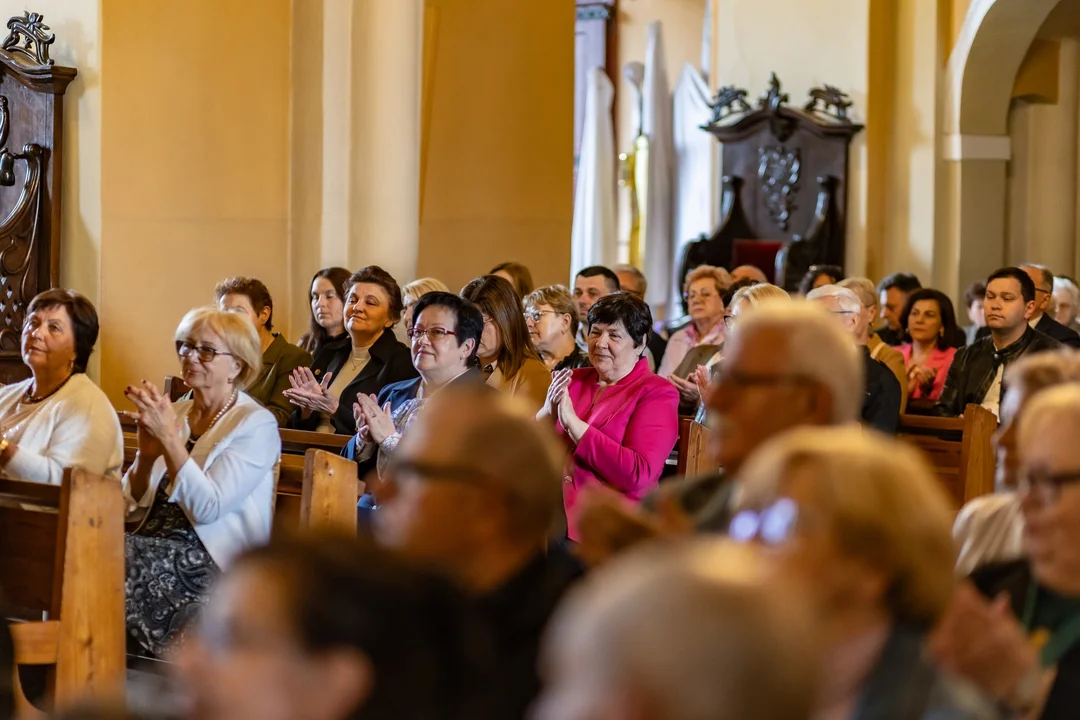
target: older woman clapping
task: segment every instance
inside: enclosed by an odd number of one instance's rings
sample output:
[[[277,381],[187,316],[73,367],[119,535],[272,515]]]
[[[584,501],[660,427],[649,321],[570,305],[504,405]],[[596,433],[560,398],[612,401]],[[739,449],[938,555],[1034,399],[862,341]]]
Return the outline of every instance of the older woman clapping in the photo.
[[[582,491],[587,487],[603,485],[614,489],[636,502],[656,485],[667,458],[677,442],[679,393],[669,381],[652,373],[643,357],[647,333],[652,321],[650,309],[643,301],[627,293],[617,292],[597,301],[588,312],[587,335],[591,368],[558,371],[554,377],[545,405],[537,415],[538,419],[552,417],[570,448],[572,467],[564,482],[564,500],[571,539],[576,539],[575,518],[572,511]]]
[[[29,304],[21,335],[22,358],[33,377],[0,388],[0,474],[9,479],[60,485],[65,467],[81,467],[94,473],[118,478],[122,459],[122,434],[115,412],[105,394],[84,373],[98,335],[98,318],[94,306],[82,295],[72,290],[51,289],[37,295]]]
[[[145,381],[124,391],[137,410],[129,414],[138,422],[138,454],[124,478],[125,494],[140,507],[148,508],[139,529],[126,537],[128,631],[146,651],[159,656],[201,603],[212,580],[242,549],[268,541],[271,528],[276,464],[280,455],[280,438],[274,416],[242,391],[257,377],[261,367],[261,348],[255,329],[246,317],[205,307],[187,313],[176,330],[176,346],[184,380],[192,390],[192,399],[173,403],[151,383]]]

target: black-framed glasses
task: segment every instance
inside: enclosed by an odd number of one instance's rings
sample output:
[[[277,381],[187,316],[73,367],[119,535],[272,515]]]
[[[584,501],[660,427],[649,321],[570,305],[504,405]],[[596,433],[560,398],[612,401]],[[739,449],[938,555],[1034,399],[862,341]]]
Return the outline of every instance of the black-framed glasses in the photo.
[[[189,357],[193,352],[201,363],[211,363],[218,355],[229,356],[233,356],[233,353],[219,350],[211,346],[201,345],[195,345],[186,341],[177,340],[175,344],[177,353],[179,357]]]
[[[456,332],[437,327],[428,328],[414,327],[407,330],[407,335],[411,340],[416,340],[425,336],[433,343],[438,341],[448,336],[455,336]]]
[[[535,323],[538,323],[543,315],[548,314],[560,314],[553,310],[537,310],[528,310],[524,311],[523,316],[526,321],[531,320]]]
[[[1018,486],[1021,493],[1031,494],[1044,505],[1054,505],[1059,498],[1063,486],[1080,482],[1080,470],[1063,473],[1052,473],[1034,470],[1030,470],[1019,473]]]

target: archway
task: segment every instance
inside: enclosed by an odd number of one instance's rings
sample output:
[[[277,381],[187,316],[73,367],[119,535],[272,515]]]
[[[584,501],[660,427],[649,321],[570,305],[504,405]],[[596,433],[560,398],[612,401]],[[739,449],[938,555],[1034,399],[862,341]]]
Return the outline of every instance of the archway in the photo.
[[[1059,0],[973,0],[947,65],[944,93],[941,160],[938,175],[938,215],[936,224],[938,241],[935,245],[935,283],[955,297],[968,282],[984,276],[1003,263],[1005,238],[1006,172],[1011,153],[1008,131],[1009,106],[1016,75],[1038,31]]]

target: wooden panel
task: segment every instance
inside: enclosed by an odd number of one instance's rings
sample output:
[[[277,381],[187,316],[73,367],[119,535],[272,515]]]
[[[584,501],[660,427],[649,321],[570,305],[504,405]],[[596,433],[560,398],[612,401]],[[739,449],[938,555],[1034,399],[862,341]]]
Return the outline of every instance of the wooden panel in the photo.
[[[116,481],[77,469],[67,471],[65,481],[70,483],[70,492],[62,497],[60,516],[63,539],[62,570],[62,592],[59,603],[61,625],[56,680],[56,705],[62,707],[81,697],[123,698],[126,673],[125,658],[124,517],[125,503],[120,486]]]
[[[0,507],[0,587],[4,588],[6,603],[24,610],[36,612],[46,612],[52,608],[55,557],[57,549],[58,519],[56,512],[38,512],[23,510],[13,507]]]
[[[316,449],[309,449],[306,454],[301,509],[301,526],[310,529],[344,530],[355,534],[357,522],[357,504],[359,493],[356,464],[344,457]]]
[[[323,449],[338,454],[348,443],[352,435],[345,435],[286,429],[281,429],[282,454],[295,454],[304,455],[309,448]]]
[[[678,446],[677,476],[696,476],[710,471],[710,463],[707,451],[707,433],[704,426],[690,418],[680,418],[680,428]]]
[[[15,622],[10,625],[15,647],[15,663],[22,665],[49,665],[57,663],[60,632],[60,621],[49,621],[47,622]]]
[[[922,452],[957,508],[975,497],[994,492],[994,461],[992,437],[997,425],[996,418],[983,408],[969,404],[963,418],[943,418],[909,415],[902,415],[898,437],[914,446]]]

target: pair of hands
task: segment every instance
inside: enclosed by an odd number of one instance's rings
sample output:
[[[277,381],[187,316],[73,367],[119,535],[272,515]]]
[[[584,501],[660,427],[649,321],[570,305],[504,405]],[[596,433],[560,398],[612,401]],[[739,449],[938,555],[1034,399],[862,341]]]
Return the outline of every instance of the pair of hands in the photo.
[[[320,412],[331,416],[338,410],[339,404],[338,398],[328,390],[334,373],[325,373],[321,382],[315,377],[310,368],[306,367],[301,367],[294,370],[289,377],[290,388],[283,391],[283,395],[293,404],[301,408],[305,415],[315,412]]]
[[[993,698],[1003,701],[1019,711],[1027,711],[1036,698],[1023,697],[1023,680],[1039,668],[1039,656],[1021,624],[1013,614],[1007,597],[1003,594],[989,602],[966,581],[958,588],[950,608],[930,637],[929,649],[943,669],[968,679]]]
[[[680,395],[680,403],[685,404],[696,404],[707,395],[710,382],[710,370],[704,366],[699,365],[689,379],[682,379],[673,374],[667,377],[674,384]]]
[[[577,440],[581,436],[573,434],[578,425],[583,423],[576,412],[568,392],[568,388],[572,377],[572,370],[565,369],[553,373],[552,381],[548,389],[544,407],[540,414],[546,414],[557,419],[562,425]]]
[[[376,396],[359,394],[353,406],[353,414],[356,425],[358,438],[361,443],[373,442],[379,445],[388,437],[397,431],[392,418],[391,407],[389,402],[380,408]]]
[[[139,386],[128,385],[123,394],[137,407],[135,411],[123,411],[124,416],[136,422],[138,426],[138,453],[148,460],[152,460],[164,454],[166,445],[178,438],[179,422],[171,401],[153,383],[143,380]]]
[[[907,374],[909,385],[919,386],[920,387],[932,385],[936,377],[936,371],[920,364],[915,364],[908,368]]]

